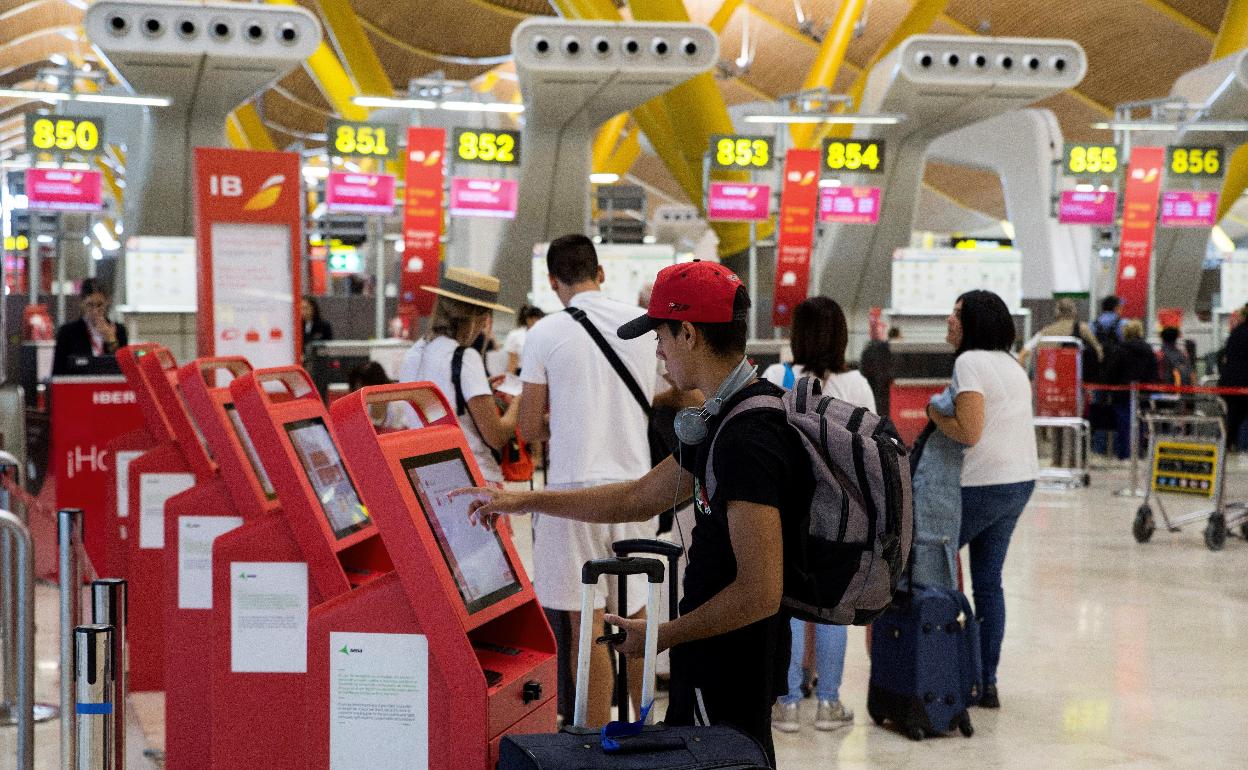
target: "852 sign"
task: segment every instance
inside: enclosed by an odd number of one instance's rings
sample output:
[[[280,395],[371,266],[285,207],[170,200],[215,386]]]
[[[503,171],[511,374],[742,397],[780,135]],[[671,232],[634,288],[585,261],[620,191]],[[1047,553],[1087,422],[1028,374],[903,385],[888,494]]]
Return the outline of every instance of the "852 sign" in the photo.
[[[488,165],[517,165],[520,159],[520,133],[502,130],[492,131],[462,128],[455,130],[452,140],[453,144],[452,152],[455,161]]]
[[[26,117],[26,137],[28,149],[33,153],[68,153],[84,155],[93,155],[103,151],[103,121],[98,118],[77,117],[60,115],[40,115],[28,113]]]

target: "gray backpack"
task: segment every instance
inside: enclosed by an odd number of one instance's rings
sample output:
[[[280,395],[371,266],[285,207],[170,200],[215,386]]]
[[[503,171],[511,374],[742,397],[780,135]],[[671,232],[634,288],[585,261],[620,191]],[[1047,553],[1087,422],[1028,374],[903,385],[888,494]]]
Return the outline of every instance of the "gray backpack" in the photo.
[[[867,625],[889,606],[911,551],[913,532],[912,489],[907,451],[889,421],[863,409],[823,394],[819,380],[803,376],[784,397],[756,396],[744,400],[728,413],[720,427],[743,413],[765,409],[781,410],[808,452],[815,481],[814,495],[796,542],[786,542],[782,608],[797,619],[826,624]],[[712,442],[707,463],[707,495],[713,498],[716,488],[713,459],[717,437]]]

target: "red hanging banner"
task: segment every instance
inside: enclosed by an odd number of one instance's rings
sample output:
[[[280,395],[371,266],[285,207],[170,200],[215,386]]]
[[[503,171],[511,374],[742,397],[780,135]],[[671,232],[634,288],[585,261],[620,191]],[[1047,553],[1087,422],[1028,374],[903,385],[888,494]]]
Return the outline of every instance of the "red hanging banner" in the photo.
[[[201,356],[244,356],[257,368],[290,365],[301,360],[300,320],[301,258],[303,249],[300,156],[296,153],[248,151],[201,147],[194,150],[195,195],[195,231],[199,260],[198,302],[198,351]]]
[[[441,255],[440,239],[443,231],[443,196],[446,131],[441,128],[409,127],[403,217],[403,265],[400,288],[399,316],[404,318],[410,331],[415,329],[415,316],[426,316],[431,313],[434,295],[420,290],[421,285],[436,285],[439,279]]]
[[[1122,299],[1121,314],[1128,318],[1143,318],[1147,309],[1150,267],[1155,234],[1159,199],[1166,149],[1159,147],[1137,147],[1132,150],[1125,189],[1122,230],[1120,245],[1116,293]]]
[[[787,326],[791,324],[793,308],[807,297],[811,256],[813,249],[815,219],[817,211],[821,154],[819,150],[794,150],[787,152],[781,198],[774,292],[773,326]]]

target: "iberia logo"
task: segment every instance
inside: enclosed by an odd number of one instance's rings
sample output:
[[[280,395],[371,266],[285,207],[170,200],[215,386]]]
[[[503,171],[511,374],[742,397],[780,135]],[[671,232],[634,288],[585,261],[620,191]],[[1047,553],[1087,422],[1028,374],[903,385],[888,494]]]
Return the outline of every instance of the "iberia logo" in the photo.
[[[1146,183],[1150,183],[1156,180],[1160,173],[1159,167],[1152,167],[1147,169],[1141,168],[1136,168],[1131,171],[1132,179]]]
[[[267,179],[256,193],[243,206],[244,211],[262,211],[273,207],[281,197],[286,179],[284,175],[276,174]]]
[[[357,654],[361,654],[365,651],[361,648],[356,647],[352,647],[345,645],[337,651],[342,654],[347,655]]]
[[[429,167],[440,161],[442,156],[441,150],[435,150],[429,153],[422,150],[414,150],[409,153],[409,160],[414,163],[418,163],[424,166]]]
[[[804,174],[800,171],[795,170],[788,172],[786,179],[790,182],[802,186],[807,186],[814,182],[816,171],[808,171]]]

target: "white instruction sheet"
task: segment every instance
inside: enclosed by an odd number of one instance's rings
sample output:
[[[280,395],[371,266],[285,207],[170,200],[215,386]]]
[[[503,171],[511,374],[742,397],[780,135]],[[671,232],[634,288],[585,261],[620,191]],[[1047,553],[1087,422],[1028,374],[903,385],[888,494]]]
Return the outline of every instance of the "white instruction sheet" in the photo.
[[[307,667],[306,637],[308,614],[308,570],[305,562],[232,562],[230,566],[231,604],[231,672],[306,673]]]
[[[243,521],[241,517],[231,516],[180,516],[178,523],[178,609],[211,609],[213,605],[212,562],[212,544],[217,537],[240,526]]]
[[[131,462],[143,454],[143,451],[118,451],[115,455],[115,461],[117,504],[116,516],[124,518],[129,516],[129,466]]]
[[[192,487],[196,481],[191,473],[147,473],[141,475],[139,483],[140,497],[139,503],[140,509],[139,524],[140,548],[159,549],[164,548],[165,538],[165,504],[168,499]]]
[[[337,770],[369,770],[382,767],[426,767],[428,763],[428,704],[429,682],[428,645],[425,635],[331,632],[330,637],[330,765]]]

